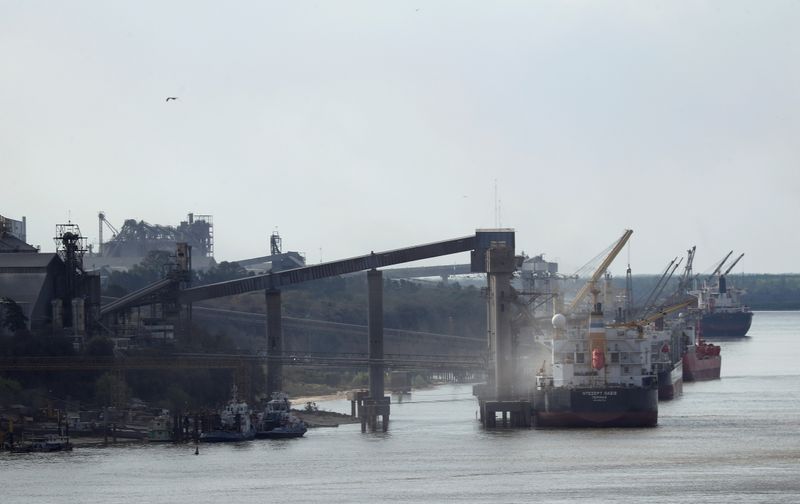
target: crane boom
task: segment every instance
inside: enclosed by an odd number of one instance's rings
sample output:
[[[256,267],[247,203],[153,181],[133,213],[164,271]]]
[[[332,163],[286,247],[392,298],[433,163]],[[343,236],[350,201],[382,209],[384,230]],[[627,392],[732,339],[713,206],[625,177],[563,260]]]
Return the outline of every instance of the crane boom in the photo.
[[[722,267],[729,257],[732,255],[733,251],[731,250],[722,260],[717,266],[713,272],[709,277],[709,279],[713,278],[715,276],[720,273]]]
[[[745,254],[743,252],[727,269],[723,274],[723,276],[727,276],[730,272],[736,265],[739,261]]]
[[[688,284],[688,282],[692,275],[692,271],[693,261],[696,249],[696,244],[692,248],[687,250],[687,262],[684,269],[684,272],[679,282],[679,289],[684,290]]]
[[[610,325],[613,327],[629,327],[644,326],[683,308],[696,304],[697,299],[693,297],[680,302],[666,307],[648,316],[631,322],[615,324]]]
[[[590,291],[594,290],[597,282],[622,249],[632,234],[633,230],[626,229],[621,237],[594,273],[590,279],[575,296],[567,310],[567,313],[571,313]]]
[[[644,305],[644,314],[649,313],[652,308],[655,308],[655,304],[657,303],[658,299],[675,272],[682,262],[683,258],[680,258],[677,263],[674,264],[666,277],[663,282],[659,282],[659,284],[655,290],[655,294],[652,300],[653,305]]]
[[[670,269],[674,267],[676,262],[678,258],[676,257],[668,264],[665,270],[655,286],[653,288],[648,295],[641,308],[640,315],[644,315],[648,310],[652,301],[654,303],[657,298],[658,293],[660,293],[659,289],[664,282],[667,277],[670,273]]]

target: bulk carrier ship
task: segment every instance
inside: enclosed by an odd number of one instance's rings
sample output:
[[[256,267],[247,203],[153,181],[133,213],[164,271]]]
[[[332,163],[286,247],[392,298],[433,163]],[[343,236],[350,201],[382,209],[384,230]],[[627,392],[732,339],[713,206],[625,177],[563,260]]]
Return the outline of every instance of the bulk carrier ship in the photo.
[[[683,380],[688,382],[720,379],[721,363],[721,347],[707,342],[703,339],[702,330],[696,325],[687,324],[681,333],[682,345]]]
[[[698,299],[698,306],[702,311],[701,326],[703,335],[709,337],[744,337],[750,329],[753,315],[749,307],[741,302],[741,296],[746,292],[742,289],[738,289],[729,285],[726,276],[720,274],[716,286],[707,286],[695,292]]]
[[[721,273],[722,266],[732,253],[732,250],[722,261],[709,278],[705,281],[700,289],[689,292],[698,298],[698,307],[701,311],[700,328],[704,337],[744,337],[750,329],[753,314],[749,307],[741,302],[741,297],[747,291],[732,286],[728,280],[728,274],[744,255],[743,253],[729,266],[725,272]]]
[[[583,327],[567,328],[565,316],[558,314],[554,316],[552,322],[555,330],[552,342],[552,373],[548,375],[544,369],[540,370],[532,396],[533,422],[535,427],[651,427],[658,423],[658,386],[651,362],[651,339],[647,338],[641,328],[605,326],[600,303],[596,303],[590,315],[588,333]]]

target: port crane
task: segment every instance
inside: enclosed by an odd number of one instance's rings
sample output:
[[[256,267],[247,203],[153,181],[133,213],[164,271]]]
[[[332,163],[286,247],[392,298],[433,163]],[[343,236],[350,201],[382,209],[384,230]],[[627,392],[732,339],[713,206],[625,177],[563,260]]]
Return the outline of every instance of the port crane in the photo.
[[[102,255],[103,251],[103,233],[104,223],[112,233],[112,239],[116,238],[119,232],[106,218],[105,211],[99,211],[98,215],[99,225],[99,229],[98,238],[99,242],[98,247],[98,253]]]

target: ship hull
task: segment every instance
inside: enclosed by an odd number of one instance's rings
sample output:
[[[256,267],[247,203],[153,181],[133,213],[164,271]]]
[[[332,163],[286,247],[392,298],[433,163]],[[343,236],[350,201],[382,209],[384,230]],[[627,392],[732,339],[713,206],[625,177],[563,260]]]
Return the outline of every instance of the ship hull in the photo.
[[[212,431],[207,433],[203,433],[200,438],[200,441],[208,443],[237,442],[246,441],[254,439],[255,435],[253,431],[247,432],[216,431],[215,431]]]
[[[750,329],[753,315],[752,312],[738,311],[740,312],[717,312],[704,314],[701,320],[702,333],[704,337],[744,337]]]
[[[683,357],[683,380],[688,382],[695,381],[704,381],[718,379],[720,378],[721,362],[721,358],[719,355],[698,357],[695,352],[689,351]]]
[[[658,381],[659,385],[658,390],[658,398],[660,401],[671,400],[681,395],[683,388],[683,361],[678,361],[671,370],[667,371],[658,372]]]
[[[277,428],[269,431],[256,432],[255,437],[258,439],[283,439],[303,437],[307,430],[306,428],[291,429]]]
[[[657,425],[658,411],[658,388],[587,388],[571,389],[558,387],[534,391],[533,412],[533,423],[536,428],[563,427],[652,427]]]

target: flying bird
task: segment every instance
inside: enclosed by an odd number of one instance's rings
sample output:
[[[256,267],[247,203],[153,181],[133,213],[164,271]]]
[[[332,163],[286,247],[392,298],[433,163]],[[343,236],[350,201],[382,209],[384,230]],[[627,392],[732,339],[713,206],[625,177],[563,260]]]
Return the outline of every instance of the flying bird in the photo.
[[[176,100],[179,98],[177,97],[169,96],[171,97],[167,97],[165,101],[168,102],[171,100]]]

